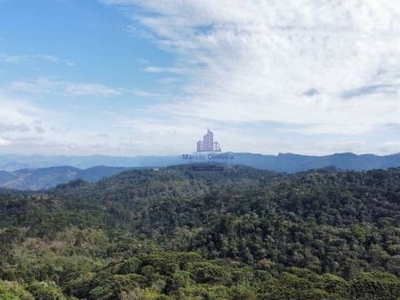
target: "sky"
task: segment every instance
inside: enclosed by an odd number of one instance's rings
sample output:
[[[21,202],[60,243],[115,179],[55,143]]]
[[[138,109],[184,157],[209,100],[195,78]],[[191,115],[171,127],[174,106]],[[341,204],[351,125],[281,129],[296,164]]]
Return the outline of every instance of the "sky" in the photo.
[[[288,152],[312,155],[323,155],[342,152],[388,154],[400,152],[400,2],[390,0],[196,0],[0,0],[0,154],[87,155],[97,154],[121,156],[152,155],[175,155],[194,152],[197,142],[210,128],[223,151],[275,154]]]

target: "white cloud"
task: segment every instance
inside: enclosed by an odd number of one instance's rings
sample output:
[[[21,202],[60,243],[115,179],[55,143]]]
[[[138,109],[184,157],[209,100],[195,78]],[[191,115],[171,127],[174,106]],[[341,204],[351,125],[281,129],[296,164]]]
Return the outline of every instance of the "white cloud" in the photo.
[[[12,148],[16,145],[37,139],[39,135],[43,133],[42,122],[38,119],[51,117],[51,114],[31,104],[27,100],[9,96],[5,94],[0,89],[0,108],[1,106],[0,115],[0,145],[2,146],[1,150],[9,149],[12,154],[16,148]],[[23,146],[20,149],[24,154],[35,149],[33,148]]]
[[[3,146],[11,144],[12,143],[8,140],[4,139],[0,137],[0,146]]]
[[[6,62],[11,63],[19,63],[25,61],[29,59],[29,56],[25,55],[8,55],[10,56],[6,56],[3,58]]]
[[[178,74],[185,73],[185,69],[181,68],[174,67],[172,68],[158,67],[151,66],[144,68],[144,71],[148,73],[174,73]]]
[[[30,131],[29,127],[25,124],[22,123],[18,124],[10,124],[2,122],[0,122],[0,133],[2,133],[7,132],[5,133],[12,132],[28,132]]]
[[[171,71],[176,67],[183,68],[191,81],[182,88],[186,95],[160,106],[159,111],[167,111],[173,116],[225,122],[229,124],[271,122],[305,125],[301,127],[293,127],[293,132],[310,135],[331,134],[348,136],[372,133],[387,123],[399,124],[400,106],[400,3],[388,0],[374,1],[318,1],[300,0],[266,1],[248,0],[215,1],[173,0],[165,1],[110,0],[102,2],[112,5],[122,5],[126,9],[132,6],[133,26],[147,29],[161,48],[178,54],[177,66],[168,68],[148,67],[145,71],[159,73]],[[319,91],[310,95],[309,90]]]
[[[26,101],[22,99],[11,97],[5,94],[0,90],[0,116],[1,124],[8,124],[3,126],[9,126],[9,129],[14,128],[21,128],[25,126],[24,124],[30,123],[34,123],[37,118],[41,115],[45,113],[43,110],[38,108],[31,105]]]
[[[382,144],[379,147],[380,152],[387,154],[390,153],[400,153],[400,140],[396,140],[398,141],[389,141]]]
[[[137,89],[125,89],[121,88],[117,90],[126,94],[130,94],[141,98],[157,98],[159,99],[164,98],[167,96],[161,93],[158,93],[154,91],[150,92],[145,90]]]
[[[59,62],[59,58],[53,55],[37,55],[36,57],[40,58],[44,60],[48,60],[47,61],[56,63]]]
[[[19,98],[14,95],[10,95],[0,90],[0,153],[37,154],[93,154],[97,153],[110,154],[116,154],[127,150],[117,146],[120,141],[120,136],[126,136],[126,132],[115,134],[114,128],[110,122],[110,117],[103,117],[94,124],[92,124],[93,120],[83,112],[77,111],[74,115],[67,111],[52,111],[39,108],[34,97],[30,98]],[[102,129],[110,135],[109,142],[105,136],[99,136],[98,131]],[[93,113],[97,112],[93,107]]]
[[[11,88],[15,91],[20,91],[30,93],[50,93],[62,95],[73,96],[96,96],[103,97],[118,96],[122,94],[121,90],[116,89],[105,86],[100,84],[86,83],[79,83],[42,78],[32,82],[16,81],[11,83]]]
[[[16,64],[26,62],[32,62],[36,61],[41,62],[45,61],[53,63],[57,63],[62,62],[67,64],[70,62],[68,61],[64,61],[60,60],[60,58],[54,55],[44,54],[38,54],[30,55],[22,54],[18,55],[0,54],[0,59],[4,60],[6,62]]]

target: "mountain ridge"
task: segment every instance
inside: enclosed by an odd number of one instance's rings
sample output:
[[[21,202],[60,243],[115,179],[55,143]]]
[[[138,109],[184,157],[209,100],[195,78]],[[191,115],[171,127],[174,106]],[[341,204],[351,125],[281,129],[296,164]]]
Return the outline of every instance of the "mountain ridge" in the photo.
[[[348,167],[343,163],[343,159],[350,160],[353,166],[347,169],[361,170],[365,170],[373,168],[386,168],[400,165],[400,153],[384,155],[368,154],[357,154],[350,152],[335,153],[321,156],[290,153],[278,153],[277,155],[245,152],[227,152],[217,153],[216,155],[232,155],[235,157],[227,163],[232,165],[241,164],[264,169],[287,172],[295,172],[305,170],[296,168],[291,169],[283,163],[288,160],[292,163],[300,163],[305,164],[307,168],[313,168],[315,163],[317,167],[325,167],[334,162],[341,163],[345,170]],[[182,155],[114,156],[103,155],[77,156],[55,155],[22,155],[0,154],[0,170],[9,171],[14,171],[27,168],[44,168],[58,166],[69,166],[81,169],[86,169],[98,166],[129,167],[163,167],[174,165],[184,164],[185,162]],[[196,155],[198,154],[207,155],[210,153],[193,153],[190,155]],[[283,170],[276,170],[280,167]]]
[[[214,155],[227,157],[231,159],[216,159],[209,153],[203,153],[191,155],[169,156],[152,156],[118,157],[100,155],[86,156],[42,156],[38,155],[30,156],[0,155],[0,187],[27,190],[34,190],[47,189],[63,183],[78,179],[94,182],[106,177],[113,175],[131,168],[162,168],[176,165],[198,163],[204,163],[228,165],[238,165],[284,173],[293,173],[316,169],[320,169],[332,167],[343,170],[364,171],[375,169],[386,169],[400,166],[400,153],[381,156],[372,154],[363,154],[359,155],[349,152],[320,156],[314,156],[291,153],[280,153],[276,155],[269,155],[241,152],[225,152]]]
[[[69,166],[57,166],[53,167],[32,169],[28,168],[12,171],[0,171],[0,187],[3,188],[25,190],[41,190],[51,188],[60,184],[80,179],[90,182],[95,182],[105,177],[108,177],[119,173],[123,171],[131,169],[131,168],[114,167],[98,166],[86,169],[81,169]]]

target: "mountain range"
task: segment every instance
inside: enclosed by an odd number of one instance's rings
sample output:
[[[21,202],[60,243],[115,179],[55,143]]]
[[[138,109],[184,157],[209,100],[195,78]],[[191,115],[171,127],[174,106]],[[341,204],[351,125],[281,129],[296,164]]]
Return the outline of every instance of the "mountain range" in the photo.
[[[249,153],[241,153],[227,152],[213,155],[209,153],[174,156],[149,156],[119,157],[98,155],[88,156],[45,156],[37,155],[29,156],[7,155],[0,155],[0,187],[7,188],[37,190],[51,188],[61,183],[65,183],[72,180],[81,179],[91,182],[97,181],[105,177],[111,176],[130,168],[160,168],[175,165],[195,163],[203,163],[235,165],[241,165],[278,172],[292,173],[315,169],[331,167],[344,170],[364,171],[374,169],[386,169],[400,166],[400,153],[383,156],[369,154],[357,155],[353,153],[340,153],[323,156],[311,156],[288,153],[281,153],[277,155],[268,155]]]
[[[57,184],[66,183],[78,179],[82,179],[89,182],[95,182],[105,177],[113,176],[129,168],[117,167],[110,167],[100,166],[89,168],[84,170],[69,166],[58,166],[56,167],[29,169],[22,169],[14,171],[0,171],[0,187],[4,188],[24,190],[39,190],[46,189],[59,185]]]

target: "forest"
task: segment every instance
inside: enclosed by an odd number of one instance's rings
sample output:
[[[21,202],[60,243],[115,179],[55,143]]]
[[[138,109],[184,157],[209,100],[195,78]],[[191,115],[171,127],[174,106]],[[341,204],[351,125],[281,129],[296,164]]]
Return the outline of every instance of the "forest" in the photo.
[[[367,299],[400,300],[400,168],[359,172],[328,168],[292,174],[279,173],[240,166],[229,166],[212,171],[202,170],[190,164],[159,169],[132,170],[92,183],[79,179],[52,189],[32,192],[0,189],[0,299],[80,299],[95,300],[118,299],[124,300],[213,299],[251,300],[306,299],[322,300]]]

